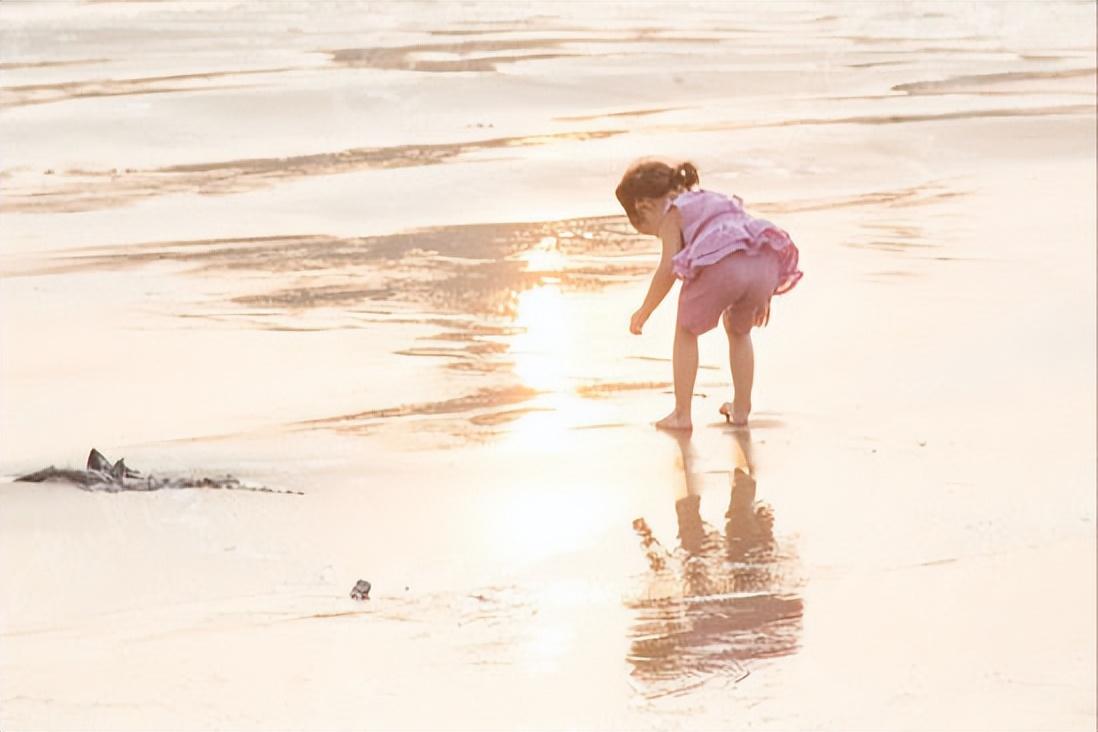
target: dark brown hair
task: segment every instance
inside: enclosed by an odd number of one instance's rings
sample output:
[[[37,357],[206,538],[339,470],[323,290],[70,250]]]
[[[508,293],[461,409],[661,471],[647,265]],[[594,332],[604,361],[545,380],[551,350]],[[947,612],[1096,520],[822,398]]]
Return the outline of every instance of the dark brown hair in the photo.
[[[631,165],[624,175],[616,190],[615,194],[635,228],[639,226],[639,221],[635,206],[636,200],[640,198],[659,198],[671,191],[689,190],[700,182],[696,167],[691,162],[684,162],[675,167],[658,160],[644,159]]]

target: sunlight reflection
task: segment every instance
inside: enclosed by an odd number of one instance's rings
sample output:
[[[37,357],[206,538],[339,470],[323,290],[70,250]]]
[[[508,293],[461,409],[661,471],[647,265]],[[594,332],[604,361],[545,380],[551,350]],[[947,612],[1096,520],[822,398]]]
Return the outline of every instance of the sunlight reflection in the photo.
[[[514,371],[524,385],[544,393],[536,399],[537,406],[550,410],[529,413],[510,425],[508,442],[535,448],[559,443],[574,425],[586,419],[594,419],[598,406],[578,397],[575,391],[576,377],[572,370],[582,368],[584,352],[581,342],[578,318],[582,317],[556,283],[549,283],[518,294],[515,323],[522,330],[512,340],[510,354],[514,361]]]
[[[561,270],[565,263],[565,257],[558,247],[556,237],[546,236],[541,239],[538,245],[519,255],[518,259],[526,262],[528,271],[543,272],[556,272]]]
[[[518,294],[515,324],[523,330],[513,338],[511,351],[515,358],[515,371],[524,384],[538,390],[560,392],[567,389],[565,370],[575,347],[570,334],[564,310],[563,297],[558,284],[547,284]]]
[[[548,283],[518,294],[515,323],[521,330],[512,340],[510,352],[514,362],[514,371],[524,385],[542,392],[535,401],[536,406],[547,410],[530,412],[509,424],[501,448],[528,451],[557,453],[582,441],[583,436],[572,429],[575,424],[595,418],[600,405],[575,393],[576,369],[583,370],[587,349],[583,348],[582,318],[589,317],[574,298],[567,297],[558,283]],[[551,471],[538,473],[537,479],[550,482],[525,481],[521,487],[499,504],[499,519],[492,524],[503,528],[502,545],[522,559],[533,560],[573,551],[590,544],[605,525],[609,497],[576,485],[562,474],[554,477]],[[546,247],[555,246],[556,238],[548,237],[542,241]],[[569,464],[560,464],[560,469],[568,469]]]
[[[578,491],[574,488],[554,488],[528,485],[512,494],[498,506],[498,520],[494,523],[504,535],[500,537],[501,543],[515,559],[533,561],[560,554],[573,552],[593,544],[596,538],[605,527],[610,509],[609,499],[585,487]]]

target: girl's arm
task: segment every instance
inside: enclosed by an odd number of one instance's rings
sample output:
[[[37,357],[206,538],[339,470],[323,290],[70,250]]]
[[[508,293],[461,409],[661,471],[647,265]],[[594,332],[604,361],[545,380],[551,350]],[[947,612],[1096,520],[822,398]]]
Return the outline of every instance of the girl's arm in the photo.
[[[646,297],[643,304],[634,314],[630,330],[638,335],[644,323],[669,292],[676,278],[672,269],[672,257],[679,252],[682,246],[681,232],[678,225],[678,216],[666,216],[659,234],[662,242],[662,250],[661,259],[654,274]]]

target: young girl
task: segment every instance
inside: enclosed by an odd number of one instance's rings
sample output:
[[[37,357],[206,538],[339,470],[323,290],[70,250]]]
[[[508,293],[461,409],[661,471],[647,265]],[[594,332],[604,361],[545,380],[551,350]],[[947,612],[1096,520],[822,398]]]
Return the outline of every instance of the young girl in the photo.
[[[643,160],[629,167],[615,193],[636,231],[661,238],[663,253],[643,305],[632,315],[630,331],[639,335],[644,324],[669,291],[676,278],[682,279],[673,352],[675,410],[655,425],[660,429],[692,429],[691,402],[698,363],[697,337],[715,327],[721,318],[729,340],[729,356],[734,390],[733,401],[724,403],[719,411],[734,425],[746,426],[751,403],[754,362],[750,328],[768,324],[771,295],[788,292],[804,274],[798,270],[798,250],[785,231],[766,220],[754,218],[744,212],[741,198],[701,189],[690,190],[700,182],[695,166],[687,161],[674,168],[660,161]]]

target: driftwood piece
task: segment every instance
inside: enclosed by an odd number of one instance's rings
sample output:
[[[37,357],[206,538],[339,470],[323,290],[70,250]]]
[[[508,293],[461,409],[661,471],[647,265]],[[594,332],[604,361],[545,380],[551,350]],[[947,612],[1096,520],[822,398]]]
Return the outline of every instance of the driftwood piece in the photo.
[[[245,485],[231,475],[220,477],[189,477],[181,478],[159,477],[153,475],[143,476],[139,471],[129,468],[121,458],[113,464],[94,447],[89,454],[85,470],[60,469],[53,466],[16,478],[19,482],[69,482],[89,491],[119,492],[124,491],[151,491],[167,489],[199,488],[237,490],[302,495],[300,491],[271,489],[266,487]]]

